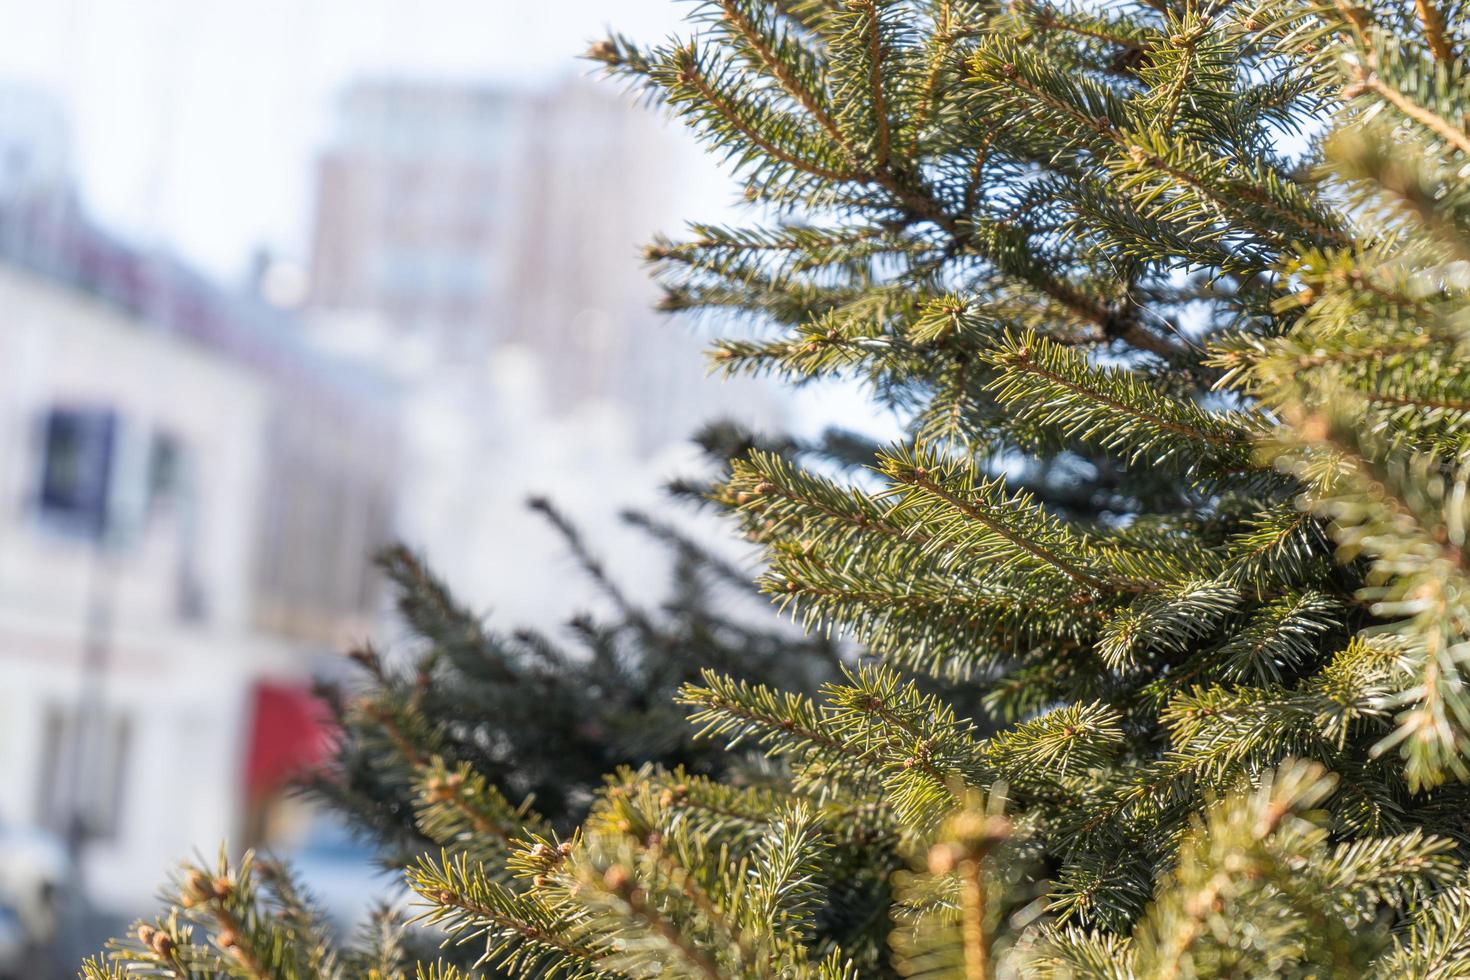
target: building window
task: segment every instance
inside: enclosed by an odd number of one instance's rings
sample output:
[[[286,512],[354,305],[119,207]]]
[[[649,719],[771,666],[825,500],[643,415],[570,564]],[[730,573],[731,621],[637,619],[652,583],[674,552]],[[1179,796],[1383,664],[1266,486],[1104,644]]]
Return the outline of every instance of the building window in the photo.
[[[85,716],[87,723],[83,724],[78,709],[53,703],[45,710],[43,752],[38,819],[41,825],[83,835],[87,839],[115,839],[119,833],[132,735],[132,719],[118,710],[91,711]]]
[[[110,410],[86,408],[54,408],[43,419],[41,434],[40,477],[36,506],[42,519],[53,527],[99,539],[106,530],[113,460],[118,426],[116,414]]]
[[[153,435],[149,449],[147,500],[150,510],[175,504],[183,490],[185,458],[182,447],[177,438],[167,433],[158,432]]]

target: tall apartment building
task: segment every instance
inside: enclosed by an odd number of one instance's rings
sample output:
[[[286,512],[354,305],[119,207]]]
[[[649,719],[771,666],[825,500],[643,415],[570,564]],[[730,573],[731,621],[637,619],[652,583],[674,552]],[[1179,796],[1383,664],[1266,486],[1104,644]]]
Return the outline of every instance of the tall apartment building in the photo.
[[[374,81],[352,86],[341,98],[336,132],[318,167],[310,303],[318,318],[343,320],[359,331],[374,329],[406,347],[427,351],[436,368],[470,363],[510,343],[530,350],[542,366],[548,404],[554,414],[603,399],[627,407],[637,418],[639,446],[645,451],[686,436],[691,414],[756,403],[758,414],[772,410],[749,390],[729,391],[701,382],[699,337],[651,310],[657,298],[638,251],[657,232],[677,233],[709,194],[709,162],[650,113],[608,86],[573,81],[546,91],[522,92],[449,84]]]
[[[779,423],[781,407],[761,384],[708,378],[703,359],[705,340],[688,325],[653,311],[658,298],[640,250],[659,231],[677,234],[690,217],[711,218],[710,187],[722,186],[697,148],[610,85],[577,80],[535,93],[459,84],[380,80],[354,84],[341,97],[335,131],[319,162],[310,281],[310,318],[321,340],[402,372],[411,390],[410,450],[415,456],[401,511],[403,532],[472,597],[518,614],[537,611],[537,594],[567,587],[550,540],[529,533],[519,500],[528,492],[550,491],[587,523],[597,524],[622,505],[647,502],[652,488],[678,468],[672,458],[701,422],[724,415],[767,426]],[[535,555],[545,567],[506,572],[506,554]]]
[[[317,202],[311,269],[311,306],[320,313],[380,315],[396,339],[410,335],[432,344],[440,358],[465,358],[486,352],[492,339],[479,324],[504,312],[499,306],[510,291],[513,239],[505,203],[516,175],[513,167],[517,106],[498,91],[439,86],[372,83],[355,86],[343,95],[332,144],[320,161],[316,182]]]

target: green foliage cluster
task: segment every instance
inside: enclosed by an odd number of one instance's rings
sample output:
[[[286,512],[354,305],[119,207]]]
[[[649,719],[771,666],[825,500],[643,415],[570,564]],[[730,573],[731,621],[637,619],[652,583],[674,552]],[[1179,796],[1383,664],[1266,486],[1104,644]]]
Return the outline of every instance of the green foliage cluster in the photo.
[[[576,564],[603,596],[606,613],[578,615],[566,626],[570,644],[536,630],[500,633],[457,601],[417,556],[403,547],[389,550],[379,562],[395,590],[399,614],[411,638],[408,648],[383,654],[367,646],[350,654],[365,682],[322,686],[341,736],[333,766],[309,782],[310,793],[378,844],[390,866],[401,869],[419,854],[454,839],[467,815],[422,807],[427,784],[458,773],[487,787],[477,798],[479,830],[494,826],[511,835],[519,827],[571,829],[584,816],[605,775],[620,765],[652,763],[710,774],[723,772],[731,758],[714,746],[697,742],[672,697],[711,664],[734,676],[808,690],[836,674],[840,664],[835,643],[821,637],[806,638],[774,622],[760,623],[760,605],[748,576],[691,541],[672,525],[635,511],[623,518],[669,553],[671,590],[657,607],[647,607],[624,594],[569,521],[549,501],[537,498],[529,504],[558,531]],[[713,464],[749,444],[748,436],[713,426],[701,437]],[[770,448],[791,454],[797,447],[784,445]]]
[[[654,766],[620,770],[575,831],[530,822],[493,779],[464,766],[435,768],[421,787],[420,828],[443,852],[419,858],[406,871],[424,923],[482,956],[476,967],[416,964],[426,978],[493,968],[529,977],[1449,977],[1470,975],[1470,372],[1462,355],[1470,284],[1470,10],[1429,0],[709,0],[694,15],[695,36],[653,47],[607,39],[591,55],[687,123],[738,172],[760,226],[695,227],[649,248],[670,307],[750,320],[745,336],[719,342],[714,362],[730,372],[857,378],[912,422],[861,476],[755,448],[711,494],[768,560],[759,584],[819,634],[852,636],[868,653],[814,696],[714,668],[678,693],[698,733],[775,760],[719,780]],[[297,949],[291,967],[242,965],[220,956],[218,971],[253,978],[332,976],[269,888],[238,920],[253,922],[261,965],[274,949]],[[184,973],[139,937],[89,978],[118,977],[133,957],[165,977]],[[223,898],[178,913],[207,926]]]

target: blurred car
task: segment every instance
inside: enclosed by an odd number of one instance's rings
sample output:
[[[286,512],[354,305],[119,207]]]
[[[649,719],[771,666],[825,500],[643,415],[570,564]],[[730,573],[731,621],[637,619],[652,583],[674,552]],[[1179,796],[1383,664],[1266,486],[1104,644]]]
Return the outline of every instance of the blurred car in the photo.
[[[4,980],[28,980],[33,974],[33,951],[18,913],[8,905],[0,904],[0,977]]]
[[[0,978],[30,979],[49,975],[49,961],[55,958],[65,891],[77,879],[73,863],[62,841],[55,835],[41,828],[0,825]]]
[[[329,814],[320,813],[313,815],[298,844],[277,850],[278,856],[286,860],[306,887],[338,935],[349,935],[366,920],[373,909],[384,901],[393,901],[402,897],[404,891],[395,876],[384,870],[374,849],[356,836],[339,820]]]

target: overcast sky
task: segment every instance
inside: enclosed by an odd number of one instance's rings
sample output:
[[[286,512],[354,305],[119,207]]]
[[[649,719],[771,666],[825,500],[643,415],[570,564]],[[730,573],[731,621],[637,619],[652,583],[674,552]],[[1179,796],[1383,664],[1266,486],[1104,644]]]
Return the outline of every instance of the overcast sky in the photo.
[[[171,245],[219,275],[237,277],[256,243],[299,250],[304,242],[311,162],[330,119],[331,97],[346,82],[362,74],[393,73],[417,76],[489,79],[528,86],[588,69],[575,56],[609,25],[638,38],[660,39],[676,28],[687,4],[665,0],[73,0],[0,0],[0,78],[40,84],[58,96],[71,119],[76,162],[84,196],[104,219],[134,236]]]

